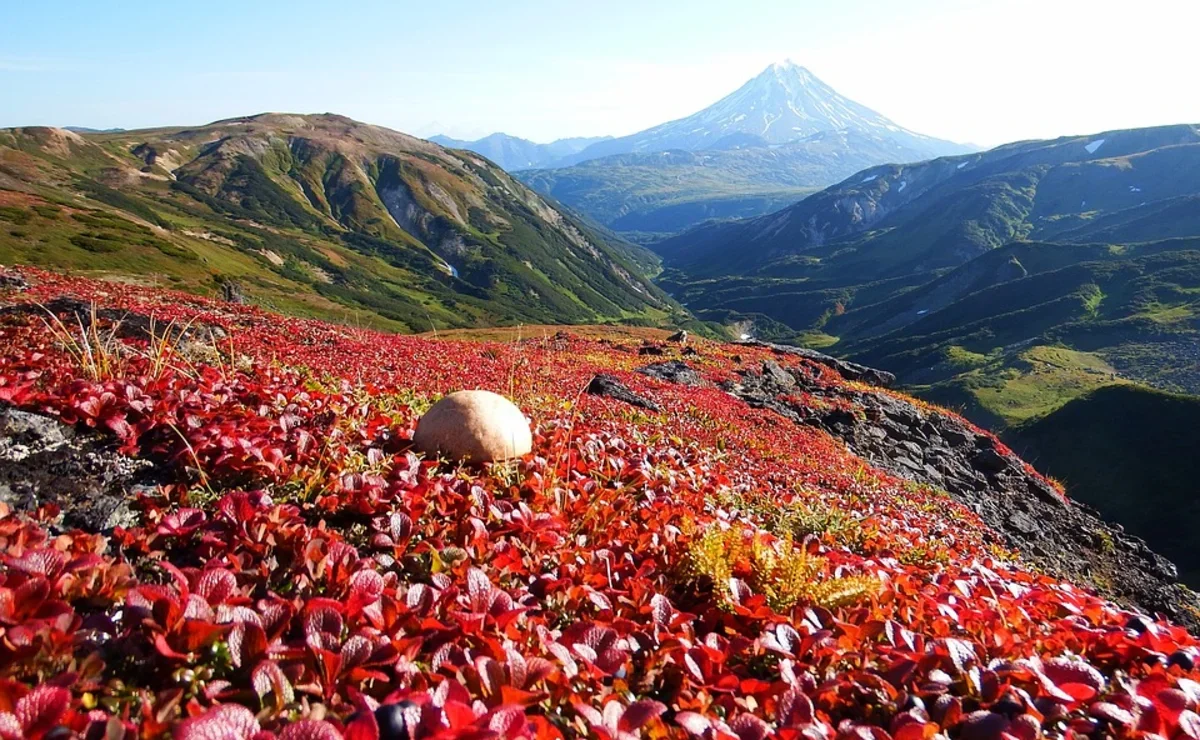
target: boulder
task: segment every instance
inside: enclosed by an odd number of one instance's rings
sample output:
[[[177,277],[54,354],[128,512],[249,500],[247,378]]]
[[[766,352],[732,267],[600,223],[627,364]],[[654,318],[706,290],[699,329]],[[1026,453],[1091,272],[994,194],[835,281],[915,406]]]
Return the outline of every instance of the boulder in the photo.
[[[636,372],[646,376],[669,382],[690,386],[704,385],[704,381],[701,375],[689,365],[681,361],[669,361],[651,364],[637,369]]]
[[[531,451],[532,439],[529,422],[517,406],[503,396],[484,390],[471,390],[452,393],[433,405],[420,419],[414,437],[414,443],[419,450],[428,454],[440,454],[455,460],[477,463],[500,461],[522,456]]]
[[[587,394],[610,398],[655,412],[661,411],[659,405],[651,400],[633,391],[616,377],[608,374],[599,374],[594,376],[585,390]]]

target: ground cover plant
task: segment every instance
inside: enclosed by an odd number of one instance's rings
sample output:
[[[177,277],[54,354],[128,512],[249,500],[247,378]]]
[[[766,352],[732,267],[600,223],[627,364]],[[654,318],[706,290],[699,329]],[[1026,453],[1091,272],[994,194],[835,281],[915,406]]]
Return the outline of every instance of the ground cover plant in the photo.
[[[934,489],[907,484],[869,466],[828,435],[750,407],[711,384],[769,356],[764,349],[693,341],[690,361],[708,383],[679,386],[632,372],[646,362],[631,339],[542,333],[516,342],[469,342],[384,334],[283,316],[179,293],[22,270],[27,290],[6,289],[0,323],[0,400],[107,436],[127,455],[154,461],[163,482],[137,494],[135,523],[99,533],[66,528],[53,504],[24,513],[0,502],[0,738],[350,739],[387,738],[786,738],[816,740],[1033,740],[1040,737],[1200,737],[1197,643],[1184,629],[1135,613],[1025,567],[976,516]],[[409,444],[419,415],[440,395],[463,388],[490,389],[511,396],[534,422],[534,452],[519,461],[476,468],[418,456]],[[601,371],[656,402],[656,412],[583,393]],[[829,369],[794,357],[788,362],[824,384],[848,383]]]

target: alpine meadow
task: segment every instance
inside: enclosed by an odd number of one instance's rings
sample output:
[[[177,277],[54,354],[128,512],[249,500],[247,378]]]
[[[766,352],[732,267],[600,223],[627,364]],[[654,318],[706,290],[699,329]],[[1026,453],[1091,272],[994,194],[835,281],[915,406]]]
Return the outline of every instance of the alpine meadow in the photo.
[[[202,7],[132,1],[6,7],[0,45],[0,740],[1200,740],[1200,300],[1200,105],[1192,74],[1200,7],[1190,0],[801,2],[422,3],[214,2]]]

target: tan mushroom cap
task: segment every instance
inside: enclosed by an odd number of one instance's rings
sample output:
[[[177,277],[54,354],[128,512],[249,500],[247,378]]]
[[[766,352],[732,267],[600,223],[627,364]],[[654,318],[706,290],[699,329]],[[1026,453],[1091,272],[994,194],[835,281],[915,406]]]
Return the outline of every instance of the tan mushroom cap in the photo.
[[[414,437],[414,443],[419,450],[427,454],[439,454],[458,461],[480,463],[506,460],[527,454],[532,449],[532,437],[528,420],[517,406],[503,396],[484,390],[469,390],[452,393],[433,405],[420,419]]]

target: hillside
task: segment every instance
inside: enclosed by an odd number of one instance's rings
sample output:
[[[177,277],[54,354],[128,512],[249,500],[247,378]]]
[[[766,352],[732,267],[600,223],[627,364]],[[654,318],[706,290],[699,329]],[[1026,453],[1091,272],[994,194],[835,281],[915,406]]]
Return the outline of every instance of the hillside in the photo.
[[[867,167],[885,163],[915,161],[939,155],[964,153],[972,149],[906,131],[881,115],[839,95],[804,68],[789,62],[772,65],[737,91],[692,116],[625,137],[604,140],[563,159],[518,174],[524,183],[613,229],[643,241],[678,232],[707,220],[755,216],[774,211],[816,189],[825,187]]]
[[[1200,329],[1200,227],[1186,206],[1200,199],[1200,179],[1189,163],[1200,154],[1200,128],[1180,126],[1012,145],[977,155],[869,170],[769,217],[702,228],[656,245],[670,269],[659,283],[700,315],[749,329],[749,334],[808,343],[896,373],[902,382],[939,401],[963,408],[976,420],[999,427],[1042,415],[1075,396],[1123,377],[1173,391],[1200,393],[1193,354]]]
[[[208,294],[228,290],[273,309],[407,331],[497,324],[625,321],[662,322],[682,313],[642,276],[637,265],[652,262],[640,248],[605,236],[564,214],[484,159],[340,116],[266,114],[194,127],[83,135],[56,129],[35,128],[0,130],[0,259],[172,285]]]
[[[754,219],[700,228],[654,246],[669,264],[696,276],[747,275],[819,279],[846,284],[902,276],[960,265],[986,251],[1018,239],[1083,243],[1119,233],[1121,241],[1145,241],[1195,234],[1196,218],[1159,218],[1165,212],[1188,214],[1200,190],[1200,126],[1169,126],[1010,144],[983,153],[868,169],[776,213]]]
[[[1070,482],[1068,493],[1098,510],[1108,520],[1121,522],[1130,533],[1144,538],[1180,566],[1182,579],[1194,586],[1200,584],[1200,561],[1197,557],[1197,540],[1190,528],[1179,524],[1196,520],[1200,513],[1200,501],[1196,497],[1195,482],[1200,474],[1200,463],[1194,453],[1200,443],[1196,420],[1200,418],[1200,397],[1168,394],[1131,385],[1111,385],[1075,399],[1045,417],[1014,430],[1009,440],[1043,471]]]
[[[1187,439],[1192,425],[1174,412],[1152,421],[1159,397],[1150,388],[1200,396],[1200,169],[1200,127],[1176,126],[1014,144],[976,155],[869,169],[771,216],[701,228],[655,245],[668,267],[658,283],[702,318],[722,322],[743,336],[799,343],[895,373],[900,384],[924,399],[957,410],[1030,454],[1079,498],[1154,542],[1174,528],[1174,511],[1191,505],[1193,481],[1186,464],[1169,454],[1168,439]],[[1167,548],[1193,584],[1200,583],[1200,566],[1185,539],[1170,534]],[[1163,441],[1155,453],[1140,454],[1130,435]],[[1150,486],[1158,505],[1143,507]],[[1128,399],[1128,411],[1110,399]]]
[[[430,137],[430,141],[448,148],[469,150],[485,157],[509,172],[546,166],[611,137],[578,137],[561,139],[545,144],[541,144],[525,139],[498,132],[476,140],[463,140],[441,135]]]
[[[994,438],[950,414],[864,382],[874,377],[819,356],[697,340],[685,345],[563,334],[484,344],[386,334],[294,318],[187,294],[26,270],[3,273],[0,372],[0,531],[1,725],[10,737],[171,737],[177,740],[382,740],[450,738],[738,738],[1021,738],[1074,734],[1188,736],[1193,725],[1199,643],[1179,622],[1197,627],[1197,596],[1175,583],[1170,563],[1069,500]],[[509,395],[532,420],[533,451],[516,461],[478,466],[418,455],[413,430],[434,400],[460,388],[486,388]]]

